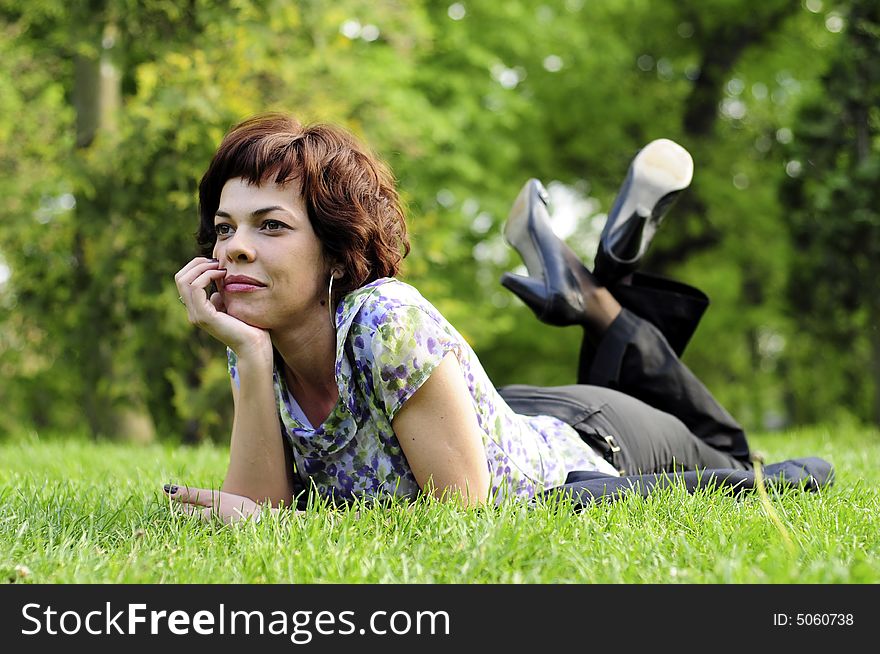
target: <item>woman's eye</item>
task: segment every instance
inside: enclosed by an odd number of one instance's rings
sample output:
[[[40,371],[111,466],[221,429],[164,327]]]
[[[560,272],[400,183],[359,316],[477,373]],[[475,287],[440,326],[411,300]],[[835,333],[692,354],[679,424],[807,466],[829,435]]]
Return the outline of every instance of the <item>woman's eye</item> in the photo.
[[[268,220],[263,223],[264,228],[269,231],[276,231],[284,228],[285,226],[284,224],[278,221],[274,220]]]
[[[214,226],[215,232],[218,236],[231,234],[232,230],[232,226],[228,224],[222,223]]]

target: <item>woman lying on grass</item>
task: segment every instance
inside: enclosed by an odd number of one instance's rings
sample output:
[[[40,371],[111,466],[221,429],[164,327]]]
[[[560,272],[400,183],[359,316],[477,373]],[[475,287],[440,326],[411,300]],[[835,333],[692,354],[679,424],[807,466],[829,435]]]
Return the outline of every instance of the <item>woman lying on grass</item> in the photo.
[[[194,258],[174,278],[191,322],[227,346],[234,410],[228,472],[220,491],[168,485],[165,490],[185,512],[232,521],[258,514],[267,503],[274,508],[296,506],[306,490],[334,500],[393,495],[414,498],[423,492],[472,506],[534,496],[554,488],[576,488],[597,478],[606,484],[619,476],[706,469],[749,471],[753,465],[744,431],[678,359],[709,301],[692,287],[634,272],[674,196],[690,184],[693,164],[686,150],[668,140],[653,141],[635,157],[602,235],[594,274],[551,232],[544,191],[535,179],[524,185],[504,229],[506,240],[521,254],[530,276],[504,275],[502,283],[530,306],[540,320],[555,325],[582,325],[584,336],[576,385],[548,388],[518,385],[495,389],[468,343],[415,288],[394,278],[409,249],[405,220],[390,171],[347,132],[328,125],[302,126],[292,118],[272,113],[247,120],[227,133],[201,181],[199,242],[206,256]]]

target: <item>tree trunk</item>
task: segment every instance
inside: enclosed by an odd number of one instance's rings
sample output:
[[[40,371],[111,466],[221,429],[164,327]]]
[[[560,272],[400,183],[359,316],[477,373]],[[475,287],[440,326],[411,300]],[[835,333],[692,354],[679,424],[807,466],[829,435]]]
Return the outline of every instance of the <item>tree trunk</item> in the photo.
[[[73,100],[76,113],[77,136],[76,141],[77,148],[84,148],[89,146],[99,134],[112,134],[116,131],[117,117],[121,104],[121,77],[117,67],[112,58],[111,51],[117,37],[117,31],[114,25],[108,24],[101,32],[101,55],[97,57],[80,54],[75,55]]]
[[[104,280],[96,278],[88,257],[89,221],[105,213],[103,198],[78,197],[73,239],[74,271],[74,288],[78,289],[82,304],[75,329],[74,347],[77,366],[81,374],[81,403],[88,427],[94,437],[101,435],[142,442],[154,439],[155,431],[151,417],[142,404],[132,401],[120,406],[114,404],[112,389],[116,379],[126,371],[114,371],[113,326],[107,323],[112,314],[111,300],[103,290]],[[73,98],[76,114],[76,147],[81,150],[94,146],[98,140],[115,137],[117,129],[117,118],[121,105],[121,76],[111,54],[118,35],[115,25],[109,23],[98,32],[92,32],[88,38],[100,38],[100,57],[76,56]]]

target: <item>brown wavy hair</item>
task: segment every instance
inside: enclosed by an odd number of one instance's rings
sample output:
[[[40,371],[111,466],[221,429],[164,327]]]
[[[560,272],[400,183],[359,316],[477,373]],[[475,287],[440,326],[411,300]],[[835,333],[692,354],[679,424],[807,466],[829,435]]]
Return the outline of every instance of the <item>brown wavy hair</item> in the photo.
[[[199,204],[200,224],[196,237],[203,254],[210,257],[216,241],[214,222],[222,188],[229,179],[240,177],[249,183],[258,185],[269,180],[279,185],[297,179],[300,183],[309,219],[329,261],[345,272],[334,284],[334,302],[343,295],[376,279],[397,274],[403,259],[410,251],[404,212],[389,168],[346,130],[330,124],[303,125],[291,115],[268,113],[252,117],[233,127],[222,140],[199,184]]]

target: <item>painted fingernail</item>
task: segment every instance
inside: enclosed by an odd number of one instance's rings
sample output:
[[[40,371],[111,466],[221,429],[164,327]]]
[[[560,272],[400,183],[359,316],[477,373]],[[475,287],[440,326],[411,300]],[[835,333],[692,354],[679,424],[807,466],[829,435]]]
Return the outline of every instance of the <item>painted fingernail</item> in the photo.
[[[163,487],[165,491],[169,494],[173,495],[174,494],[179,490],[179,486],[169,484],[165,484]]]

